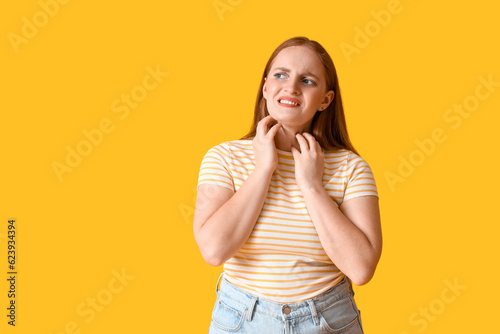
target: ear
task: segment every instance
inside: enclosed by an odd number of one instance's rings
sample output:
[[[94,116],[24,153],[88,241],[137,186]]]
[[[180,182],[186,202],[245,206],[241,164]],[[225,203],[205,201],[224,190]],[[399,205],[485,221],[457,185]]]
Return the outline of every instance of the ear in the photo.
[[[266,84],[267,80],[266,82],[267,77],[264,78],[265,81],[263,87],[263,96],[267,101],[267,97]]]
[[[324,110],[325,109],[330,105],[334,98],[335,93],[333,92],[335,91],[331,90],[327,92],[323,101],[320,107],[320,111]]]

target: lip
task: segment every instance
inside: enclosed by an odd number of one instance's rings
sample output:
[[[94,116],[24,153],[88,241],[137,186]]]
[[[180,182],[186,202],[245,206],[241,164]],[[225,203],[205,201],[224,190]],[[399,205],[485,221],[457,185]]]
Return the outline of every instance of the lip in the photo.
[[[281,96],[277,99],[277,103],[281,106],[288,107],[299,107],[301,104],[302,103],[298,100],[294,98],[286,96]],[[279,101],[282,100],[282,99],[297,103],[298,104],[297,106],[293,105],[280,103]]]

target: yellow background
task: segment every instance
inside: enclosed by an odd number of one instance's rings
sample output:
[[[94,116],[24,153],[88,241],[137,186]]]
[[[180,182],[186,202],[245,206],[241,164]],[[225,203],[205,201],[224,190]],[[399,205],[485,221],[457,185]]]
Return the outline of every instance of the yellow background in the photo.
[[[200,161],[209,148],[222,142],[239,138],[249,130],[260,77],[270,53],[284,40],[301,34],[319,42],[329,51],[337,67],[351,140],[373,170],[379,191],[384,241],[383,255],[372,282],[354,289],[366,333],[491,333],[500,297],[495,271],[498,260],[498,139],[500,87],[496,87],[456,129],[444,119],[448,108],[472,100],[481,77],[500,82],[498,4],[484,0],[469,2],[419,0],[335,2],[329,1],[218,1],[228,7],[218,14],[213,1],[69,1],[44,18],[40,1],[3,2],[0,12],[1,135],[0,259],[1,333],[207,333],[215,297],[215,284],[223,267],[210,267],[201,257],[192,233],[192,219]],[[107,118],[115,126],[71,172],[65,173],[60,183],[52,166],[53,162],[65,163],[67,145],[74,149],[86,138],[81,131],[95,129]],[[7,325],[7,219],[17,219],[17,316],[15,328]],[[426,140],[439,127],[447,135],[415,170],[392,188],[386,178],[388,172],[397,173],[401,157],[419,156],[416,140]],[[124,94],[138,93],[149,68],[169,73],[123,120],[111,105]],[[26,20],[33,22],[35,16],[40,28],[16,48],[11,41],[14,34],[21,37]],[[377,24],[373,12],[397,8],[384,26]],[[82,313],[92,298],[103,302],[93,318]],[[123,271],[130,277],[121,287],[113,273]],[[368,28],[372,29],[366,46],[356,35]],[[456,282],[464,288],[454,295],[445,282]],[[341,45],[357,46],[357,52],[347,57]],[[432,317],[420,315],[427,309]]]

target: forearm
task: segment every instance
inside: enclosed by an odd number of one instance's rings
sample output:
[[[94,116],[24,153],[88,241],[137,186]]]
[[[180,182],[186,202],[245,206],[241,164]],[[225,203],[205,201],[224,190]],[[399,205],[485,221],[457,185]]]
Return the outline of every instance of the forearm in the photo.
[[[243,245],[247,240],[251,233],[262,209],[269,186],[272,175],[272,173],[261,170],[254,170],[231,198],[225,203],[205,222],[200,231],[201,239],[200,243],[206,252],[206,257],[210,260],[210,264],[216,266],[220,265],[233,256]]]
[[[340,270],[355,282],[366,282],[372,277],[379,259],[379,255],[376,249],[370,242],[364,233],[345,216],[323,187],[315,187],[302,192],[305,200],[307,209],[317,232],[323,248],[332,261]]]

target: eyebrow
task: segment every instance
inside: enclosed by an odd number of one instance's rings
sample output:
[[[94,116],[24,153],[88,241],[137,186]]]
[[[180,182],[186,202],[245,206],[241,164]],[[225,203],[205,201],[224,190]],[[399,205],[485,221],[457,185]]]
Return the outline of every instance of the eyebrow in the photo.
[[[285,72],[289,72],[291,71],[287,68],[283,67],[278,67],[273,70],[280,70]],[[318,80],[320,79],[317,76],[310,72],[305,72],[307,73],[303,73],[307,76],[311,76],[317,79]]]

